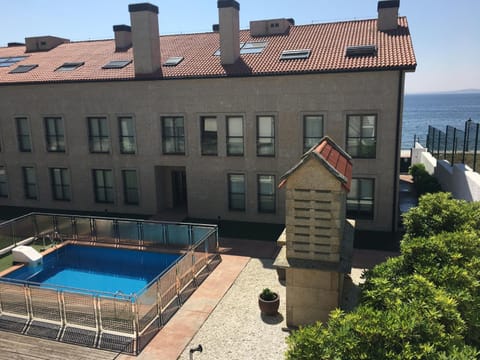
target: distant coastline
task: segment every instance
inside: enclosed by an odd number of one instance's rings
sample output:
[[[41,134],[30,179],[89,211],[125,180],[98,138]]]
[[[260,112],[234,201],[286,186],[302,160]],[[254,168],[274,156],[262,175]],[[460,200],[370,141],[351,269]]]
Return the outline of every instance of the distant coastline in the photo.
[[[416,92],[408,93],[404,94],[407,96],[412,95],[439,95],[446,94],[444,95],[464,94],[480,94],[480,89],[463,89],[459,90],[441,91],[421,92]]]

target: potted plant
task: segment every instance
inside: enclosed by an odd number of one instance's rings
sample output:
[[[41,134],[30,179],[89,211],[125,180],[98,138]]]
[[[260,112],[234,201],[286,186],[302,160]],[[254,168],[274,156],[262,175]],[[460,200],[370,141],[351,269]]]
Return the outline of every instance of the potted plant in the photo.
[[[280,301],[278,293],[272,291],[268,288],[264,288],[260,294],[258,300],[259,306],[262,314],[267,315],[277,315]]]

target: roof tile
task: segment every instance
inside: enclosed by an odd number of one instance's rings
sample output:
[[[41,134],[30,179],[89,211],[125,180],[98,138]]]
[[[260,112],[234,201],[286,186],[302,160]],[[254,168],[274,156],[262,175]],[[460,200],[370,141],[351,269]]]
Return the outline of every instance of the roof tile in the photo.
[[[398,18],[399,26],[397,30],[385,32],[377,31],[377,19],[320,24],[292,26],[288,34],[263,37],[251,37],[249,30],[241,30],[240,41],[267,41],[267,47],[260,54],[243,54],[236,64],[229,66],[221,66],[220,57],[213,54],[219,47],[219,36],[218,32],[161,36],[160,43],[162,63],[171,56],[181,56],[185,59],[176,66],[161,68],[161,72],[153,77],[167,79],[262,75],[351,71],[402,69],[415,70],[416,62],[406,17]],[[47,52],[25,53],[25,46],[0,48],[0,57],[28,55],[20,64],[38,64],[37,68],[27,73],[19,74],[9,74],[10,67],[0,68],[0,83],[49,82],[106,80],[122,80],[135,78],[133,62],[122,69],[102,69],[110,60],[129,60],[134,58],[132,48],[125,52],[115,52],[114,40],[75,42],[62,44]],[[345,57],[346,46],[375,45],[379,48],[376,56]],[[287,60],[280,60],[280,55],[283,50],[312,49],[309,59]],[[54,72],[63,62],[86,62],[83,66],[74,71],[64,72]]]

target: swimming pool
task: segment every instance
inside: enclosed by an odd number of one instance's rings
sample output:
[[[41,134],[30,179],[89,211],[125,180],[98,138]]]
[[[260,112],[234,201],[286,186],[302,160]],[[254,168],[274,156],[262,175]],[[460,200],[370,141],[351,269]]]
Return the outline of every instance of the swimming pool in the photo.
[[[31,282],[46,288],[63,288],[74,292],[91,293],[102,292],[113,296],[120,295],[137,295],[156,277],[167,269],[180,258],[180,254],[141,251],[126,249],[102,247],[96,247],[69,244],[43,257],[43,264],[36,266],[25,266],[7,275],[6,278]]]
[[[0,237],[10,243],[9,248],[47,239],[55,239],[56,247],[52,253],[44,254],[43,265],[38,267],[23,266],[0,277],[0,328],[28,335],[86,346],[134,354],[138,354],[175,313],[221,260],[218,256],[218,227],[206,224],[174,223],[131,219],[101,218],[71,215],[32,213],[0,224]]]

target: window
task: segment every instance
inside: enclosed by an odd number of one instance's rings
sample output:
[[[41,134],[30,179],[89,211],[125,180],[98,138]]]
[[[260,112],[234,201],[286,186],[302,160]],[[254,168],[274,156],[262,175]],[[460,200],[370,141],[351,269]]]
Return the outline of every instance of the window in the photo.
[[[163,66],[173,66],[173,67],[178,65],[178,64],[184,60],[184,57],[169,57],[163,64]]]
[[[317,144],[323,137],[323,116],[319,115],[305,115],[304,118],[304,132],[303,151],[306,152],[313,146]]]
[[[22,171],[25,197],[27,199],[37,199],[37,191],[36,176],[36,172],[34,167],[22,167]]]
[[[257,116],[257,156],[275,156],[275,131],[274,116]]]
[[[72,71],[78,68],[79,67],[84,65],[84,62],[68,62],[66,63],[65,63],[56,69],[55,71]]]
[[[258,182],[257,186],[258,196],[258,211],[262,213],[274,213],[276,208],[275,193],[275,176],[271,175],[258,175]]]
[[[34,69],[39,66],[36,64],[32,64],[34,65],[22,65],[16,66],[18,67],[14,69],[9,72],[10,74],[19,73],[25,73],[30,71]]]
[[[184,117],[162,117],[162,145],[164,154],[185,154],[185,144],[184,121]]]
[[[122,170],[123,185],[124,197],[125,204],[135,204],[133,205],[139,204],[138,183],[137,175],[136,170]]]
[[[242,156],[244,153],[244,146],[243,123],[243,117],[227,117],[227,155],[234,156]]]
[[[70,178],[69,174],[68,169],[64,168],[50,168],[50,175],[51,183],[53,198],[54,200],[65,201],[70,201],[71,199]]]
[[[240,45],[240,54],[255,54],[262,53],[265,48],[268,45],[267,41],[254,41],[252,42],[241,42]],[[214,52],[214,56],[220,56],[221,54],[221,49],[217,49],[215,53]]]
[[[16,123],[17,135],[18,148],[20,152],[31,152],[32,150],[30,135],[28,119],[23,117],[21,118],[17,118],[15,119]]]
[[[218,150],[217,147],[217,119],[214,117],[201,117],[201,155],[217,155]]]
[[[126,66],[132,62],[132,60],[113,60],[111,61],[102,67],[102,69],[120,69]]]
[[[0,166],[0,197],[8,197],[8,193],[7,176],[6,170],[4,166]]]
[[[110,142],[108,124],[107,119],[103,117],[89,117],[88,120],[89,142],[90,150],[91,153],[108,153],[110,150]]]
[[[374,209],[374,179],[360,178],[353,178],[352,181],[350,191],[347,196],[347,216],[351,218],[358,219],[373,219]]]
[[[374,158],[376,154],[376,115],[349,115],[347,118],[347,124],[348,128],[347,133],[347,151],[353,158]]]
[[[136,143],[135,130],[135,126],[133,118],[129,117],[118,117],[119,124],[120,152],[123,154],[136,154]]]
[[[375,56],[377,53],[377,46],[375,45],[363,45],[359,46],[347,46],[346,49],[346,56],[349,57],[371,56]]]
[[[21,56],[17,57],[0,57],[0,67],[8,67],[20,61],[21,61],[28,57],[26,56]]]
[[[245,42],[242,46],[241,44],[240,54],[255,54],[260,53],[264,50],[267,45],[267,41],[261,41],[257,42]]]
[[[245,211],[245,175],[241,174],[228,174],[228,188],[229,208],[230,210],[241,211]]]
[[[47,149],[48,152],[65,152],[65,139],[64,130],[63,119],[59,117],[49,117],[44,119],[46,135]]]
[[[280,60],[285,60],[302,59],[306,59],[310,57],[311,50],[309,49],[303,49],[301,50],[285,50],[281,53],[280,58]]]
[[[114,201],[113,175],[112,170],[102,169],[94,169],[93,174],[94,187],[95,201],[98,203],[113,203]]]

